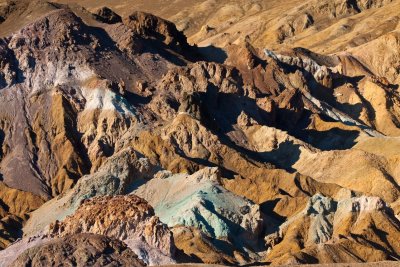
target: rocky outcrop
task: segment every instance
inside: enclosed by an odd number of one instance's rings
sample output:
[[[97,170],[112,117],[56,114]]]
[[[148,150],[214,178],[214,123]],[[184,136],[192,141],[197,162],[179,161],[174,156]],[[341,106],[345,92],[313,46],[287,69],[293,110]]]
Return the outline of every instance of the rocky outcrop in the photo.
[[[24,232],[29,235],[33,235],[53,222],[57,220],[63,220],[66,216],[74,213],[82,201],[93,197],[128,194],[134,189],[133,185],[135,181],[140,181],[140,179],[149,179],[158,169],[154,166],[146,159],[132,149],[126,149],[109,158],[97,172],[92,175],[88,175],[80,179],[75,187],[66,192],[62,197],[56,198],[49,201],[38,210],[31,214],[31,217],[25,228]],[[44,213],[48,215],[43,216]]]
[[[291,217],[279,227],[279,231],[266,237],[267,246],[270,250],[266,258],[278,264],[300,263],[308,260],[304,257],[309,257],[319,263],[330,262],[334,256],[337,262],[379,261],[398,257],[396,239],[399,232],[400,223],[393,215],[393,211],[387,207],[385,202],[376,197],[345,198],[336,202],[330,198],[317,194],[312,197],[303,211]],[[385,237],[380,233],[383,229],[392,233],[389,237]]]
[[[84,201],[82,203],[73,215],[69,216],[62,222],[58,221],[50,226],[50,235],[63,237],[81,233],[89,233],[103,235],[120,240],[127,244],[146,264],[156,265],[172,263],[175,252],[175,248],[171,232],[165,224],[164,224],[156,217],[152,208],[145,200],[133,195],[103,197],[99,197]]]
[[[206,264],[219,264],[234,265],[250,261],[247,254],[226,240],[217,240],[204,233],[200,230],[193,227],[178,226],[171,229],[173,233],[176,246],[179,250],[183,251],[186,256],[183,257],[182,261],[195,262],[196,259]]]
[[[22,191],[7,187],[4,183],[0,183],[0,229],[0,248],[4,249],[17,239],[20,234],[20,230],[22,227],[23,223],[28,217],[28,213],[40,207],[45,201],[45,200],[30,193]]]
[[[218,184],[219,174],[216,168],[206,168],[190,176],[182,175],[175,175],[160,173],[156,175],[163,175],[163,177],[153,179],[134,192],[145,198],[155,207],[155,211],[163,222],[167,223],[170,227],[180,225],[198,228],[212,237],[221,238],[226,237],[230,239],[244,240],[249,244],[256,244],[256,241],[263,228],[263,220],[258,206],[231,193]]]
[[[122,18],[116,13],[114,11],[107,7],[103,7],[99,9],[94,13],[95,18],[100,21],[104,23],[106,23],[113,24],[122,22]]]
[[[174,24],[166,20],[160,18],[151,14],[146,13],[142,12],[133,12],[128,18],[124,19],[124,24],[128,25],[134,32],[135,34],[163,41],[167,45],[179,50],[183,52],[184,49],[190,49],[186,39],[183,33],[177,30]]]
[[[120,6],[116,0],[111,5],[118,8],[98,8],[98,2],[86,1],[93,13],[76,5],[21,1],[0,5],[0,181],[0,246],[9,248],[0,253],[0,265],[7,265],[20,256],[16,264],[40,261],[47,265],[49,251],[54,250],[56,261],[77,262],[85,257],[95,264],[113,262],[128,266],[132,250],[145,264],[154,265],[198,261],[236,265],[258,264],[264,261],[280,263],[377,261],[398,258],[400,177],[399,136],[400,114],[397,75],[397,9],[399,1],[307,1],[303,3],[271,1],[189,1],[179,3],[179,7],[195,5],[179,26],[151,14],[129,10],[142,1]],[[223,45],[216,47],[191,46],[180,29],[193,27],[193,19],[199,16],[208,20],[195,22],[195,28],[206,24],[201,34],[192,38]],[[168,5],[176,14],[177,21],[182,13]],[[117,253],[102,253],[112,246]],[[122,248],[117,240],[125,243],[130,249]],[[299,45],[312,49],[292,48]]]
[[[314,77],[317,82],[326,87],[331,88],[332,86],[332,73],[331,69],[324,65],[320,65],[315,61],[311,58],[307,57],[295,56],[291,56],[276,54],[272,51],[266,49],[264,52],[267,57],[271,57],[279,62],[295,67],[297,67],[304,71],[305,73],[310,74]]]
[[[90,164],[85,157],[85,151],[78,138],[78,131],[76,123],[77,111],[75,106],[53,88],[69,76],[75,76],[74,72],[75,66],[68,67],[66,62],[72,62],[73,65],[82,67],[82,61],[76,59],[71,47],[80,40],[83,46],[87,44],[85,40],[80,39],[83,25],[76,16],[69,12],[61,10],[54,13],[46,19],[42,19],[20,31],[7,40],[7,46],[12,52],[15,64],[14,71],[18,77],[14,82],[9,84],[7,90],[3,90],[1,96],[3,100],[10,99],[10,105],[16,107],[9,109],[3,105],[3,110],[7,117],[12,118],[9,122],[13,130],[5,133],[3,145],[15,148],[4,156],[1,163],[4,180],[7,185],[42,196],[47,197],[58,194],[71,187],[78,178],[88,171]],[[16,157],[22,158],[18,172],[11,171],[15,163],[12,159]],[[49,66],[47,60],[53,63],[64,61],[64,64]],[[19,175],[25,176],[25,185],[19,182]],[[20,93],[14,96],[15,91]],[[52,132],[47,129],[54,128]],[[49,27],[55,31],[49,31]],[[52,43],[47,42],[51,39]]]
[[[125,245],[129,247],[129,251],[133,250],[135,257],[139,258],[144,264],[149,265],[171,264],[175,263],[176,253],[176,249],[171,230],[164,224],[159,219],[155,214],[153,209],[145,200],[134,195],[114,196],[94,197],[89,200],[82,201],[78,208],[70,215],[55,221],[50,218],[55,216],[50,216],[46,219],[52,223],[45,226],[40,225],[42,228],[33,235],[27,236],[13,244],[6,250],[0,253],[0,264],[7,266],[18,258],[28,257],[25,255],[32,255],[30,251],[38,251],[34,248],[46,246],[46,242],[58,242],[58,240],[81,235],[97,235],[102,239],[120,240]],[[66,206],[70,203],[61,200],[56,203],[61,206],[55,215],[64,216],[68,213],[75,210],[73,207]],[[37,217],[32,219],[37,221]]]
[[[104,265],[117,266],[129,266],[140,267],[145,266],[129,248],[120,241],[100,235],[90,234],[77,234],[62,238],[58,238],[29,249],[17,258],[10,266],[38,266],[61,265],[94,266]]]
[[[207,246],[208,240],[220,240],[230,246],[236,251],[237,255],[221,256],[222,262],[244,262],[250,258],[259,258],[258,252],[260,237],[264,227],[264,219],[259,206],[228,191],[220,183],[220,174],[217,168],[206,168],[191,175],[178,174],[174,175],[165,171],[159,173],[151,180],[137,189],[134,193],[148,200],[150,204],[154,206],[155,212],[160,218],[164,222],[170,227],[186,226],[188,228],[174,230],[174,235],[179,241],[180,246],[189,256],[193,253],[209,263],[217,263],[212,258],[202,254],[201,250],[188,247],[188,235],[194,235],[192,241]],[[210,245],[210,249],[217,252],[221,248]],[[242,254],[245,249],[248,255]]]

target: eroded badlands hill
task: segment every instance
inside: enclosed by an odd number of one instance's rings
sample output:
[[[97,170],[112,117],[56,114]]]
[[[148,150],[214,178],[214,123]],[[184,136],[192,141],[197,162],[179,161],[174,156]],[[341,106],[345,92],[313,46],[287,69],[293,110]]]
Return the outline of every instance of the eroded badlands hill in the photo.
[[[400,46],[396,9],[400,1],[300,1],[253,1],[249,4],[239,1],[177,1],[176,5],[164,4],[159,14],[176,22],[178,28],[171,22],[137,9],[152,10],[155,6],[139,1],[127,6],[127,2],[115,1],[108,9],[99,1],[80,1],[87,9],[77,5],[42,1],[0,1],[0,247],[0,266],[49,265],[51,250],[55,264],[66,262],[139,266],[181,263],[248,264],[276,264],[395,261],[400,259],[400,168],[400,96],[399,92]]]

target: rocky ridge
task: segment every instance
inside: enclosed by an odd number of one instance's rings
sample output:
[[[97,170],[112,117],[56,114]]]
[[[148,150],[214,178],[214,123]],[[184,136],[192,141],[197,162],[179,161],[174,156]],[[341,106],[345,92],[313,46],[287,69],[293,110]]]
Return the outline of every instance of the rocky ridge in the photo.
[[[276,14],[271,32],[247,37],[226,35],[217,42],[224,48],[191,46],[190,41],[208,42],[222,35],[221,28],[210,25],[201,30],[207,35],[193,33],[189,39],[171,22],[145,12],[119,13],[118,9],[102,7],[91,12],[76,5],[55,4],[40,0],[36,6],[26,1],[10,1],[0,9],[0,145],[0,230],[1,244],[0,265],[50,264],[49,251],[56,251],[54,262],[90,262],[94,264],[128,264],[137,266],[192,262],[220,264],[270,264],[317,263],[398,260],[400,251],[398,244],[400,207],[399,202],[399,100],[397,72],[397,34],[383,31],[380,37],[344,51],[339,41],[332,54],[321,53],[325,47],[311,44],[301,48],[291,48],[289,44],[302,36],[304,41],[312,30],[323,32],[342,20],[356,16],[378,15],[388,7],[396,7],[398,1],[335,1],[327,3],[309,1],[287,12],[304,12],[304,16],[278,16],[279,5],[272,0],[270,14]],[[239,23],[244,27],[251,16],[263,13],[264,4],[255,2],[236,10],[238,1],[219,10],[221,18],[232,13],[253,14]],[[260,36],[270,37],[278,46],[260,47]],[[11,25],[14,19],[29,13],[38,15],[21,20],[22,25]],[[223,31],[230,32],[239,21],[227,21]],[[210,6],[216,7],[219,3],[204,3],[199,15]],[[188,27],[197,19],[187,16]],[[105,253],[112,247],[114,254]]]
[[[165,264],[175,262],[171,259],[175,256],[175,248],[171,231],[155,216],[153,208],[147,204],[145,200],[130,194],[129,196],[103,197],[99,197],[84,201],[79,207],[73,215],[69,216],[62,222],[57,221],[50,226],[50,235],[62,237],[83,233],[89,233],[103,235],[121,240],[131,249],[147,264],[156,265]]]
[[[90,234],[78,234],[62,238],[57,238],[38,246],[28,249],[13,262],[8,266],[23,266],[28,265],[35,266],[62,265],[69,264],[83,266],[98,266],[102,265],[117,266],[130,266],[139,267],[146,266],[137,257],[126,245],[119,241],[105,236]]]

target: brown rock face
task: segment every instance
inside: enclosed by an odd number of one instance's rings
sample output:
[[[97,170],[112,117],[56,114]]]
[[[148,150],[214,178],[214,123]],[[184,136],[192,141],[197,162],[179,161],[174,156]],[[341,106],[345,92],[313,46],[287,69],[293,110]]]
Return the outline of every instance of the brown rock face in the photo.
[[[381,199],[372,197],[346,198],[336,202],[320,195],[314,195],[309,201],[305,209],[299,213],[289,218],[287,222],[280,226],[279,231],[266,237],[267,246],[271,248],[266,258],[276,264],[282,264],[301,263],[311,261],[324,263],[333,262],[371,262],[384,260],[397,257],[398,245],[396,241],[398,239],[400,223],[397,219],[393,217],[393,213]],[[392,233],[386,237],[381,234],[382,228]]]
[[[183,50],[184,49],[189,49],[189,46],[183,33],[177,30],[174,24],[166,20],[160,18],[151,14],[146,13],[142,12],[133,12],[129,17],[124,20],[124,24],[130,27],[137,35],[152,38],[158,40],[162,40],[166,45]]]
[[[103,1],[86,0],[78,1],[89,8],[43,1],[0,1],[0,249],[23,237],[0,253],[0,265],[7,265],[22,253],[16,264],[56,265],[65,262],[98,265],[139,265],[131,259],[131,250],[147,265],[156,265],[198,261],[238,265],[271,263],[276,264],[394,260],[399,258],[400,172],[399,16],[400,0],[226,1],[174,1],[173,5],[160,1],[109,1],[110,7],[102,7]],[[156,10],[163,18],[139,10]],[[123,247],[117,240],[124,242],[129,248]],[[51,250],[56,252],[52,263]]]
[[[235,258],[236,254],[240,254],[240,252],[235,251],[234,247],[228,242],[221,242],[220,247],[216,244],[214,244],[212,239],[198,230],[193,228],[183,227],[176,227],[172,229],[177,248],[184,252],[185,256],[180,260],[185,261],[193,262],[200,261],[207,264],[234,264],[238,261]],[[228,246],[232,252],[228,253],[224,253],[224,247],[226,248]],[[191,255],[188,260],[187,255]],[[180,255],[177,254],[178,260]]]
[[[58,238],[41,245],[29,249],[17,258],[10,266],[58,266],[62,265],[91,266],[129,266],[140,267],[145,266],[129,248],[120,241],[104,236],[92,234],[77,234],[62,238]]]
[[[16,239],[20,234],[20,230],[24,221],[28,218],[28,213],[36,209],[42,205],[45,201],[41,198],[30,193],[21,191],[7,187],[4,183],[0,183],[0,197],[1,201],[0,210],[0,248],[4,249],[9,245],[16,240]]]
[[[128,244],[134,251],[147,250],[146,263],[159,264],[155,258],[168,257],[173,258],[175,254],[175,247],[171,231],[155,216],[153,208],[143,199],[133,195],[103,197],[97,197],[84,201],[73,215],[69,216],[62,222],[57,222],[50,226],[50,235],[63,237],[81,233],[92,233],[106,236],[121,240]]]
[[[113,13],[104,8],[97,16],[109,17],[113,24],[102,24],[107,30],[96,31],[92,24],[100,23],[80,9],[72,10],[64,6],[39,3],[35,6],[23,1],[9,5],[8,13],[11,18],[30,11],[36,14],[36,8],[43,7],[43,16],[38,16],[36,20],[6,38],[0,40],[0,89],[11,88],[0,92],[0,100],[9,103],[1,106],[0,133],[0,161],[2,181],[9,187],[34,194],[39,199],[49,199],[67,191],[84,175],[98,170],[104,161],[115,152],[126,147],[130,141],[122,141],[121,136],[128,133],[140,119],[133,114],[132,109],[126,109],[126,114],[119,113],[112,98],[118,97],[126,90],[134,91],[134,83],[124,79],[144,80],[145,75],[157,76],[170,64],[168,60],[160,59],[161,68],[138,63],[145,69],[131,65],[121,51],[111,46],[113,37],[118,45],[121,41],[116,34],[116,27],[129,28],[121,23],[114,23]],[[115,67],[111,68],[96,67],[95,58],[108,58]],[[149,51],[137,56],[148,62]],[[79,14],[87,18],[87,25],[75,14]],[[44,202],[40,200],[27,210],[31,210]],[[118,68],[118,75],[111,74],[108,70],[114,70]],[[152,48],[156,50],[161,42],[155,43]],[[102,99],[110,99],[108,106]],[[137,42],[144,42],[144,35]],[[99,77],[108,76],[110,80]],[[93,105],[90,104],[90,99],[94,100]],[[13,211],[14,215],[23,216]],[[131,36],[139,36],[131,32]],[[81,90],[85,86],[85,92]]]
[[[122,22],[122,18],[108,7],[103,7],[96,11],[94,15],[96,19],[104,23],[114,24],[117,23]]]

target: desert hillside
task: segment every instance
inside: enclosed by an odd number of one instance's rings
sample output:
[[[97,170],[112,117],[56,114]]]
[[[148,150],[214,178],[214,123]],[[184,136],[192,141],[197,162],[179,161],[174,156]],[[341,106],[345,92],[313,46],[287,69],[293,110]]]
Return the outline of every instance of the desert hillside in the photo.
[[[281,266],[322,264],[314,266],[398,266],[400,257],[400,0],[313,0],[263,1],[259,0],[135,1],[0,0],[0,266],[172,266],[177,264],[183,266]]]

